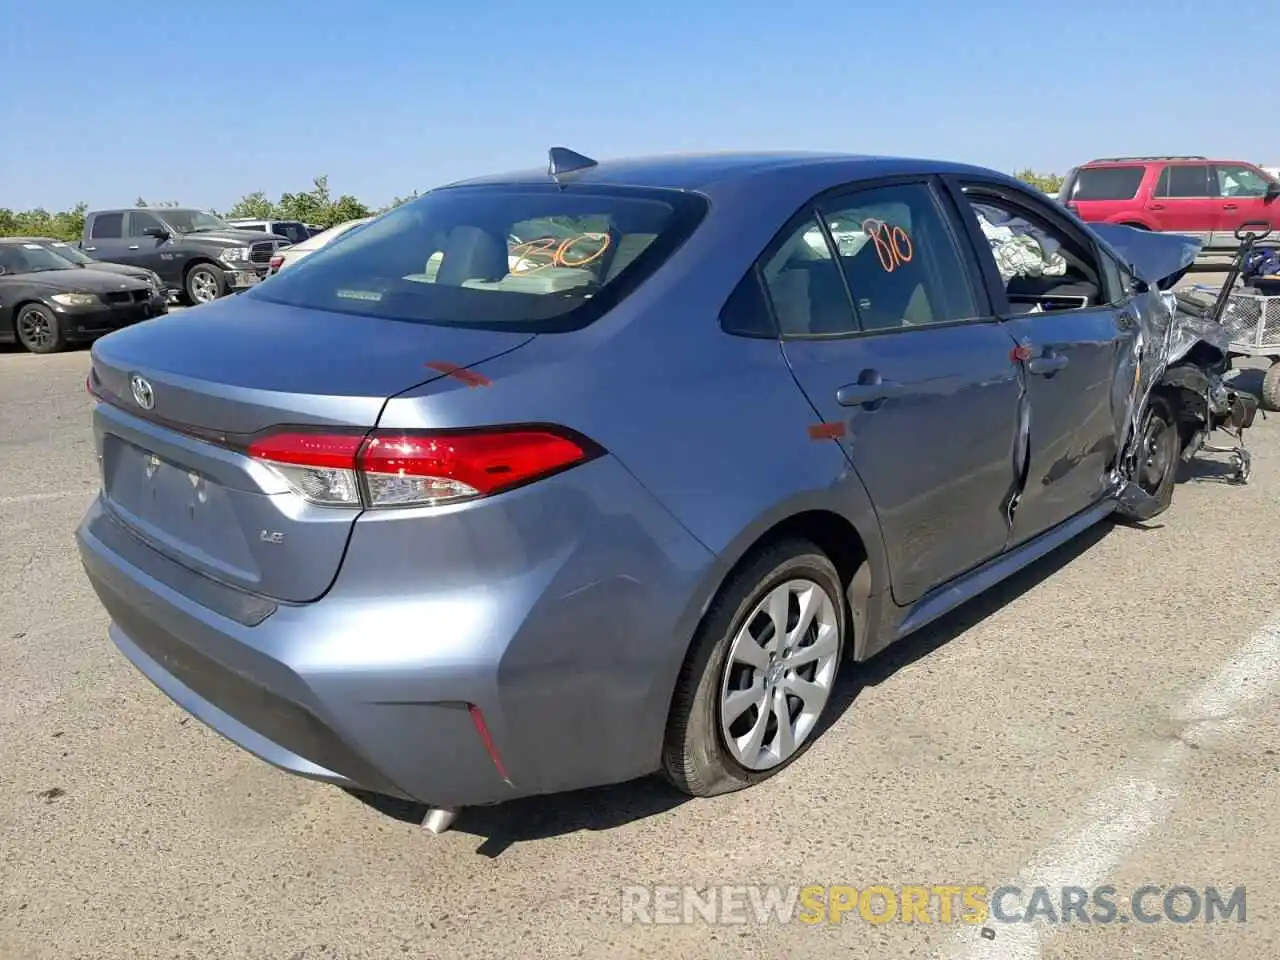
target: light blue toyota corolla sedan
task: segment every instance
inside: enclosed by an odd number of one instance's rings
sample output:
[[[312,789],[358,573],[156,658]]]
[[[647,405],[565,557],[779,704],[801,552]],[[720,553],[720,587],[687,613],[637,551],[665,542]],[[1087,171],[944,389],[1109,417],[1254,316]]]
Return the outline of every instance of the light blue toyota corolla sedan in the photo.
[[[77,533],[86,573],[111,618],[111,640],[162,692],[228,739],[287,772],[429,804],[441,828],[459,807],[628,780],[661,771],[685,792],[703,797],[745,787],[780,772],[810,745],[831,708],[833,686],[848,663],[864,660],[1112,513],[1134,331],[1129,303],[1144,289],[1127,262],[1067,210],[1013,179],[989,170],[941,162],[807,154],[683,156],[599,163],[557,147],[547,169],[447,185],[371,222],[248,293],[115,333],[94,345],[89,386],[103,487]],[[1144,427],[1143,489],[1166,499],[1178,450],[1167,408],[1155,403]],[[1032,225],[1039,265],[1026,270],[992,239],[1012,222]]]

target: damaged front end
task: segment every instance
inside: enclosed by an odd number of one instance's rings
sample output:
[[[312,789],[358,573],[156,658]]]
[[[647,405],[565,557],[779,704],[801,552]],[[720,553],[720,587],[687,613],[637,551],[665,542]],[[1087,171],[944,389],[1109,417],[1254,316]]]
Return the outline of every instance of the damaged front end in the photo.
[[[1231,367],[1228,332],[1221,322],[1220,307],[1172,290],[1195,262],[1202,243],[1193,238],[1151,233],[1120,225],[1096,224],[1092,229],[1118,257],[1128,263],[1141,288],[1131,303],[1138,331],[1133,342],[1132,383],[1118,422],[1120,455],[1112,476],[1121,515],[1144,521],[1168,508],[1172,484],[1154,479],[1149,470],[1160,425],[1152,421],[1170,419],[1177,432],[1176,449],[1181,461],[1189,461],[1202,452],[1231,455],[1237,482],[1247,481],[1251,463],[1242,432],[1252,425],[1258,406],[1257,397],[1234,390],[1224,378]],[[1215,429],[1224,432],[1236,442],[1233,446],[1211,446],[1207,440]]]

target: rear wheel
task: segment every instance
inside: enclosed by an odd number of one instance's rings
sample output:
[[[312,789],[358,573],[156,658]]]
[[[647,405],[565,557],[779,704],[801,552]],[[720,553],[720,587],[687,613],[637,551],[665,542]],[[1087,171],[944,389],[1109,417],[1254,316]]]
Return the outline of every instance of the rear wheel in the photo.
[[[745,788],[776,774],[800,756],[811,744],[827,712],[843,655],[848,619],[839,577],[833,564],[814,544],[803,540],[789,540],[769,546],[726,582],[706,615],[685,662],[673,702],[663,753],[664,772],[676,787],[693,796],[712,796]]]
[[[185,283],[185,294],[189,305],[197,305],[211,302],[225,295],[227,288],[225,277],[221,270],[209,264],[197,264],[188,271]]]
[[[65,333],[59,320],[52,311],[40,304],[27,304],[19,309],[15,318],[15,332],[19,343],[28,351],[35,354],[48,354],[58,352],[65,348]]]

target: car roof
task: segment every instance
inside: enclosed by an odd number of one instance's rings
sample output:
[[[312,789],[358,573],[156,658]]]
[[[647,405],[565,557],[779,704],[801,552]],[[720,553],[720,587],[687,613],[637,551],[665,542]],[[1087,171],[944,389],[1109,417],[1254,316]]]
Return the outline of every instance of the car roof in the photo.
[[[820,190],[823,184],[834,186],[847,182],[894,175],[955,173],[1014,179],[989,169],[965,164],[918,158],[818,152],[783,152],[779,151],[670,154],[614,159],[561,175],[560,182],[673,189],[709,193],[763,179],[809,180]],[[470,178],[450,183],[448,187],[501,184],[550,184],[558,181],[543,167]]]
[[[70,244],[70,242],[48,237],[26,237],[6,236],[0,238],[0,243],[59,243]]]
[[[91,216],[120,213],[137,212],[147,212],[155,214],[162,214],[167,212],[188,211],[207,212],[202,208],[194,206],[164,207],[149,206],[143,207],[134,206],[119,208],[103,208],[89,211],[85,216]]]

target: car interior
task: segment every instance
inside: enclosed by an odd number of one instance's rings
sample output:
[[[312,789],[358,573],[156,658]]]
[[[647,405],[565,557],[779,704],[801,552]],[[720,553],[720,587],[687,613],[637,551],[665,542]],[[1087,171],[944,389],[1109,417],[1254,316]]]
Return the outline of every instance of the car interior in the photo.
[[[567,227],[544,220],[514,224],[505,232],[474,225],[457,226],[444,235],[420,272],[403,276],[408,281],[531,294],[551,294],[580,289],[586,296],[610,282],[639,257],[658,236],[649,223],[622,224],[617,218],[606,223],[590,224],[597,229],[584,229],[582,224]]]
[[[1009,303],[1014,312],[1022,313],[1084,308],[1104,303],[1102,281],[1090,256],[1084,253],[1065,235],[1015,206],[984,197],[971,199],[971,204],[988,237],[1005,285]]]
[[[864,223],[882,222],[911,233],[910,211],[905,204],[897,204],[892,220],[881,215],[876,218],[843,212],[830,220],[844,278],[836,270],[823,234],[817,226],[796,232],[763,267],[763,275],[783,334],[794,336],[816,336],[846,334],[858,329],[849,308],[846,282],[855,302],[860,328],[866,332],[933,323],[935,312],[928,291],[938,288],[931,283],[929,257],[916,256],[886,271],[880,252],[862,227]]]

